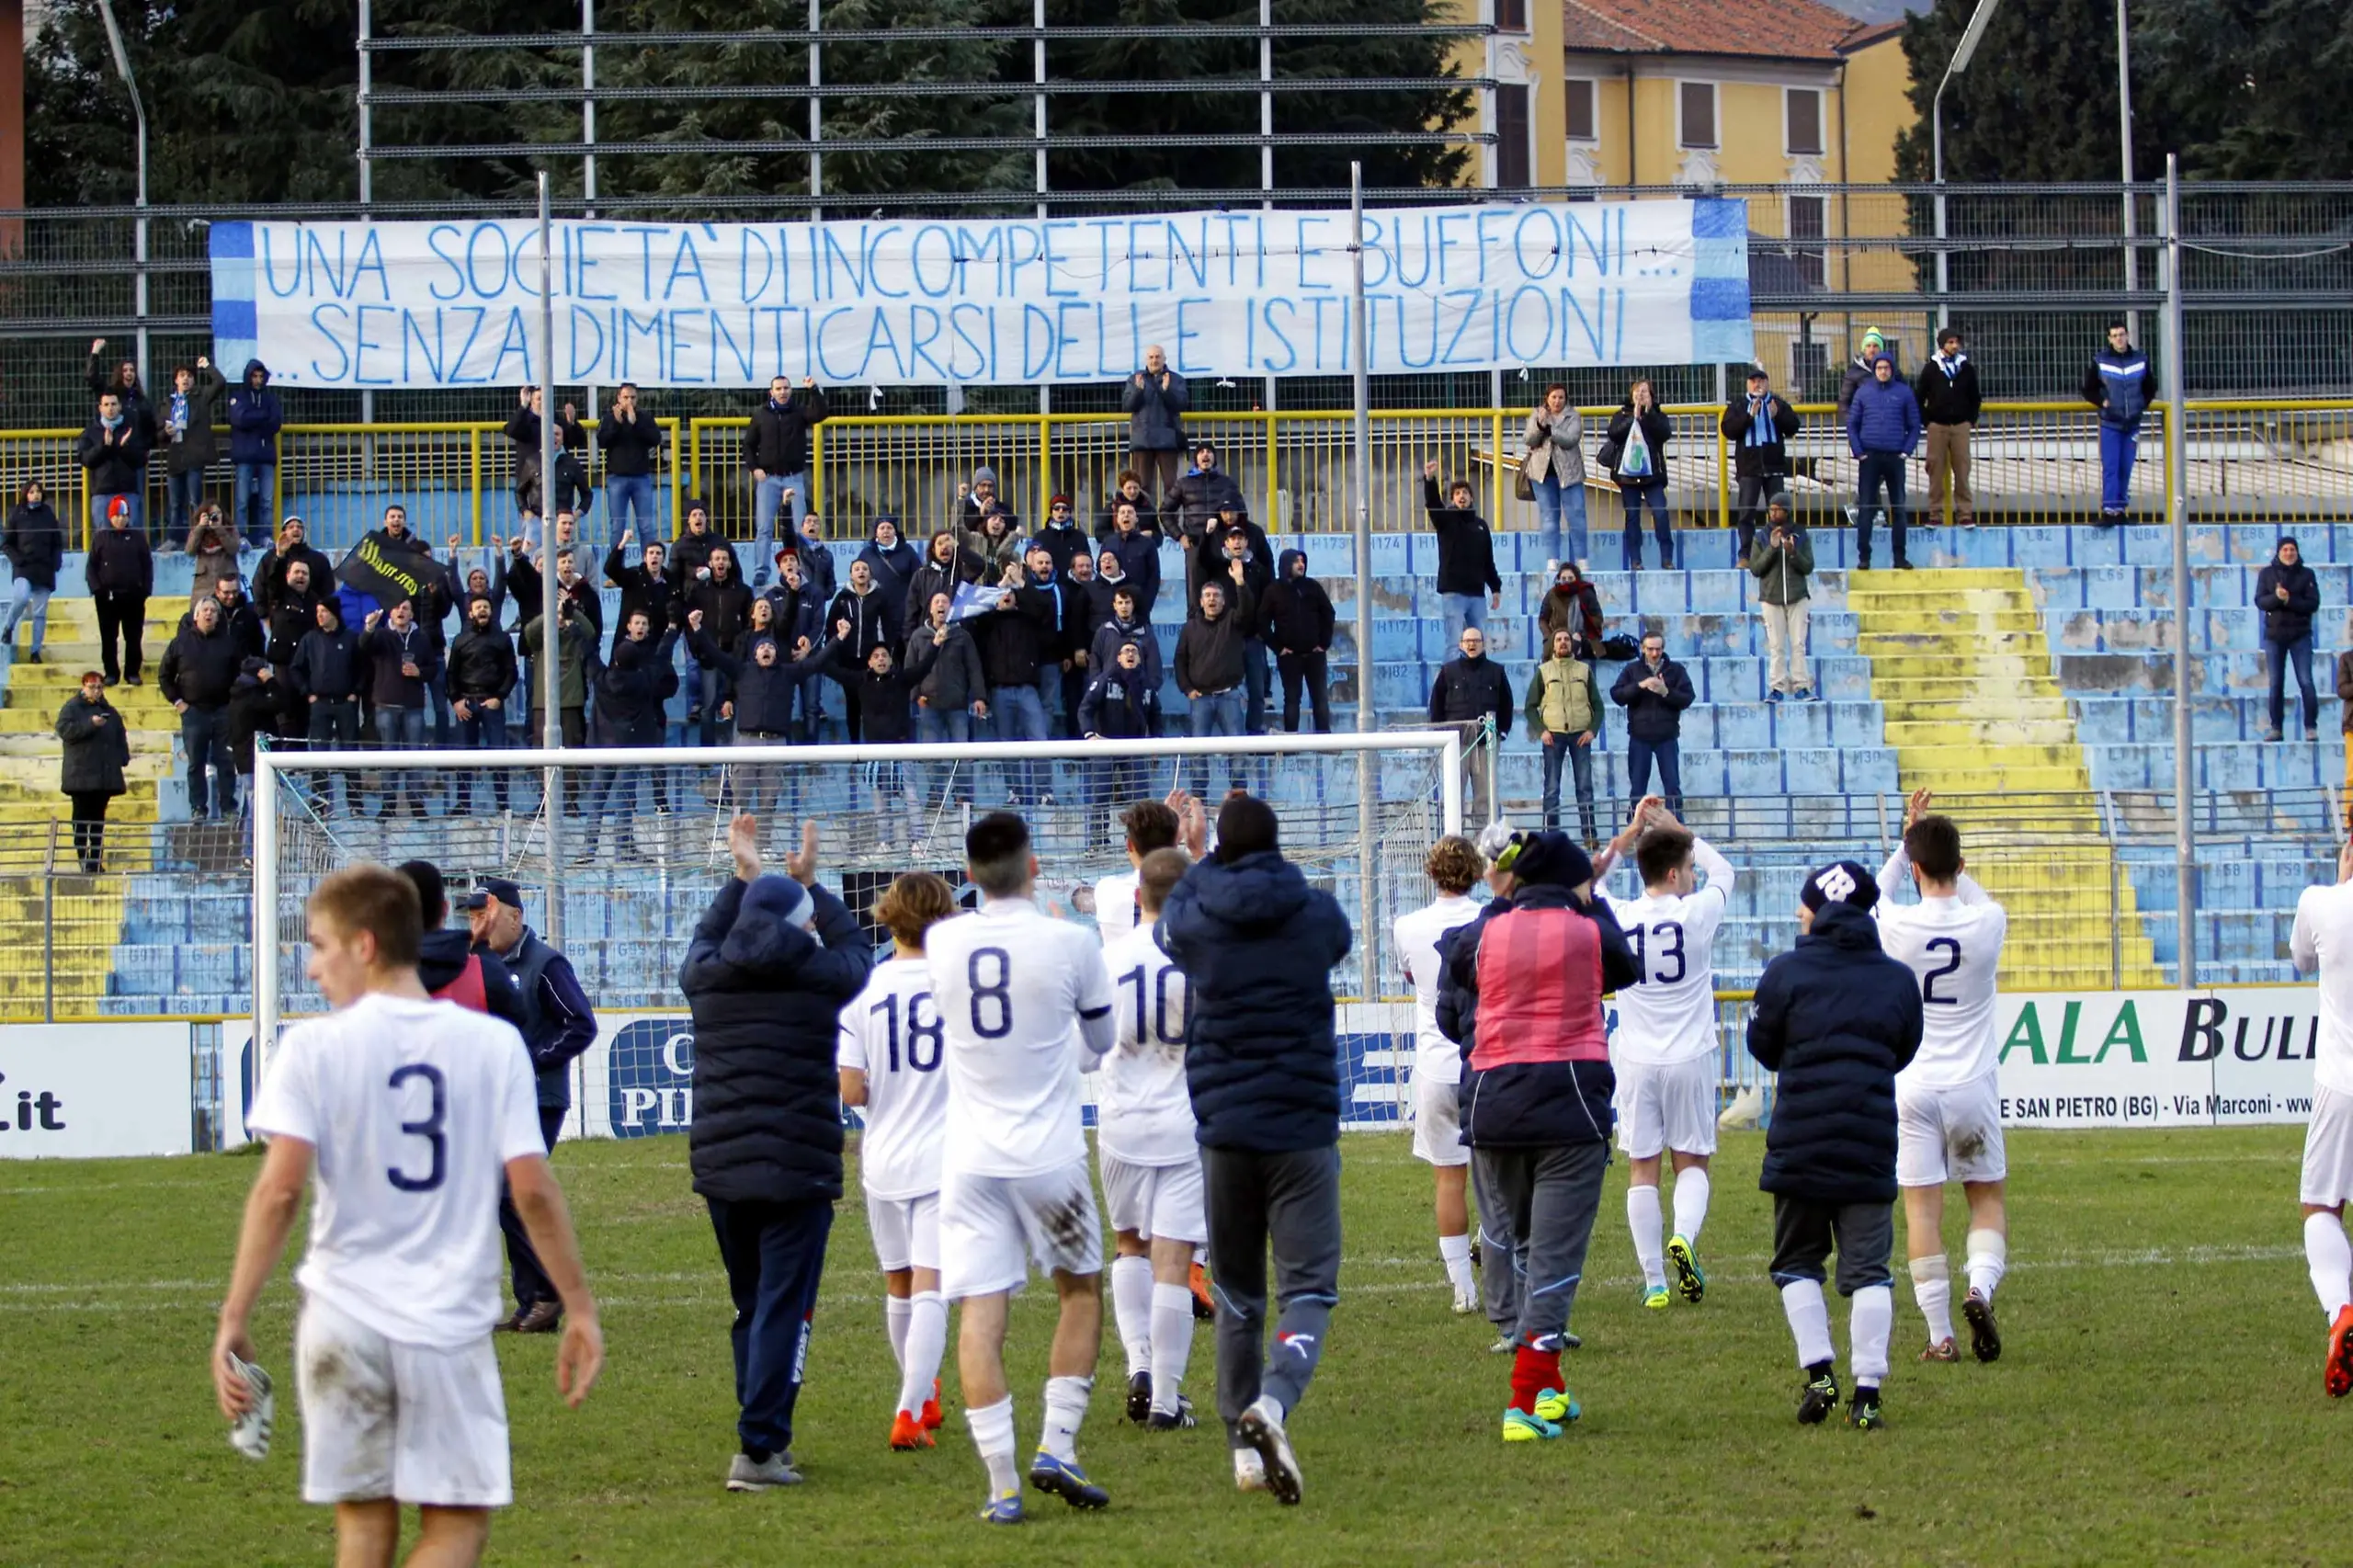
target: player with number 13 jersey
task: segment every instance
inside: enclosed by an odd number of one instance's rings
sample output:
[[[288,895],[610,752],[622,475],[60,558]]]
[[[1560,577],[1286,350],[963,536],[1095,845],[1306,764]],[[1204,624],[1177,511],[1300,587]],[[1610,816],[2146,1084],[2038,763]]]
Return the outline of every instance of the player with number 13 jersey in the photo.
[[[1924,1361],[1955,1361],[1949,1267],[1941,1234],[1943,1188],[1949,1179],[1962,1182],[1970,1212],[1965,1259],[1968,1290],[1963,1307],[1977,1359],[1992,1362],[2001,1352],[1992,1298],[2006,1268],[2006,1153],[1998,1090],[1997,977],[2006,929],[2006,914],[1964,869],[1960,832],[1949,818],[1927,813],[1930,793],[1915,790],[1908,804],[1904,837],[1879,875],[1882,895],[1876,909],[1883,951],[1910,967],[1921,984],[1925,1029],[1918,1052],[1896,1079],[1899,1133],[1897,1177],[1904,1195],[1915,1297],[1928,1325]],[[1889,895],[1908,879],[1919,888],[1918,903],[1897,905]]]

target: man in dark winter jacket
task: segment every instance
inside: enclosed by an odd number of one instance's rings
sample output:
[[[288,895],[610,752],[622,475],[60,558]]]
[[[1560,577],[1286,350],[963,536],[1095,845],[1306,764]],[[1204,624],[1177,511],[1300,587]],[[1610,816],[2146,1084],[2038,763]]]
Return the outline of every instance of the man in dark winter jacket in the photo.
[[[1556,1438],[1580,1413],[1563,1379],[1560,1358],[1600,1197],[1615,1086],[1601,996],[1640,979],[1634,958],[1606,902],[1592,897],[1592,866],[1585,852],[1556,830],[1516,839],[1496,862],[1510,879],[1510,892],[1451,937],[1442,950],[1447,982],[1439,1023],[1466,1050],[1458,1094],[1462,1137],[1479,1167],[1480,1191],[1502,1200],[1514,1242],[1508,1267],[1525,1284],[1511,1339],[1517,1355],[1501,1433],[1506,1443]]]
[[[1132,472],[1165,496],[1176,483],[1184,440],[1182,419],[1190,405],[1188,381],[1167,365],[1163,348],[1154,344],[1145,348],[1143,368],[1131,377],[1123,391],[1121,408],[1130,417],[1130,457]]]
[[[165,449],[167,475],[166,538],[186,538],[194,514],[203,504],[203,478],[218,455],[213,428],[225,382],[208,358],[199,356],[193,368],[182,366],[174,370],[172,390],[164,397],[156,432]]]
[[[267,631],[251,603],[244,597],[242,582],[232,573],[226,573],[211,581],[209,595],[220,607],[222,624],[244,657],[263,657],[267,646]],[[192,624],[192,616],[184,614],[177,627],[183,630]],[[197,585],[200,590],[206,585],[199,582]]]
[[[627,618],[614,644],[610,662],[599,662],[593,675],[594,699],[593,741],[601,747],[642,748],[662,746],[666,733],[665,702],[679,688],[673,653],[682,629],[673,626],[656,635],[651,619],[641,610]],[[615,857],[629,853],[632,841],[631,821],[640,810],[640,782],[650,782],[654,812],[666,813],[669,804],[666,770],[615,767],[600,769],[589,784],[587,851],[594,859],[602,825],[618,800],[621,820]]]
[[[1487,793],[1487,758],[1477,752],[1474,744],[1489,719],[1493,722],[1493,744],[1499,747],[1510,733],[1513,709],[1512,686],[1505,667],[1487,656],[1483,631],[1476,626],[1465,626],[1459,634],[1459,654],[1443,665],[1434,680],[1427,710],[1429,723],[1457,725],[1463,734],[1463,764],[1467,778],[1466,820],[1483,825],[1491,819],[1494,803]]]
[[[1929,508],[1932,516],[1941,516],[1947,506],[1948,483],[1959,527],[1975,527],[1973,494],[1970,485],[1970,446],[1974,424],[1983,410],[1976,369],[1964,351],[1962,334],[1949,325],[1937,334],[1938,351],[1919,371],[1915,391],[1925,420]]]
[[[129,504],[131,528],[139,528],[144,513],[143,479],[149,449],[136,418],[127,412],[120,398],[110,392],[97,399],[95,418],[82,432],[77,444],[77,460],[86,473],[92,530],[103,527],[113,501],[119,498]]]
[[[110,393],[118,397],[126,414],[135,422],[143,443],[152,451],[159,442],[153,408],[141,377],[137,360],[127,357],[108,363],[101,355],[107,340],[100,338],[92,341],[85,371],[85,382],[93,398]]]
[[[1501,582],[1495,567],[1492,536],[1486,523],[1477,513],[1474,490],[1468,482],[1456,480],[1443,504],[1440,498],[1438,463],[1434,460],[1424,464],[1424,494],[1426,512],[1439,546],[1436,585],[1443,602],[1449,638],[1457,638],[1465,625],[1483,629],[1489,608],[1501,608]]]
[[[1790,471],[1785,444],[1800,432],[1801,419],[1787,401],[1772,391],[1768,372],[1758,364],[1747,371],[1745,394],[1730,402],[1720,420],[1721,434],[1733,447],[1737,492],[1735,499],[1736,567],[1746,569],[1757,525],[1768,495],[1786,487]]]
[[[1137,592],[1124,576],[1113,585],[1108,596],[1108,615],[1096,624],[1089,648],[1089,669],[1098,673],[1115,661],[1120,643],[1133,640],[1139,646],[1146,681],[1154,692],[1159,691],[1165,668],[1158,640],[1142,608]]]
[[[40,664],[49,602],[57,585],[57,576],[65,551],[65,532],[38,480],[25,483],[0,534],[0,549],[10,563],[14,579],[5,622],[0,624],[0,645],[13,652],[17,626],[29,615],[33,626],[27,663]]]
[[[92,535],[85,567],[85,584],[96,605],[103,677],[109,687],[119,678],[133,686],[141,685],[146,603],[153,588],[153,561],[146,537],[136,528],[136,515],[126,498],[118,497],[103,526]]]
[[[1906,554],[1907,511],[1905,491],[1908,462],[1919,445],[1923,429],[1919,406],[1912,389],[1894,376],[1893,358],[1882,353],[1873,363],[1873,378],[1857,389],[1847,414],[1849,450],[1858,462],[1857,570],[1870,570],[1871,532],[1880,508],[1878,495],[1885,490],[1895,569],[1911,570]]]
[[[926,622],[907,637],[903,665],[914,684],[915,739],[922,744],[972,740],[976,726],[988,723],[987,678],[977,647],[966,624],[948,619],[953,595],[945,591],[933,595]],[[927,776],[919,780],[927,809],[939,808],[971,797],[969,787],[958,783],[971,774],[970,764],[947,764],[918,770]]]
[[[1042,545],[1047,551],[1057,574],[1067,574],[1072,560],[1082,554],[1092,554],[1086,534],[1076,523],[1071,497],[1058,493],[1049,499],[1047,520],[1033,532],[1029,542],[1031,549]]]
[[[739,577],[734,553],[725,543],[713,546],[707,558],[707,576],[688,585],[681,606],[687,613],[701,612],[703,635],[722,650],[740,656],[748,625],[753,591]],[[692,704],[700,714],[699,744],[706,746],[716,744],[719,698],[717,671],[707,665],[702,670],[699,698]]]
[[[952,601],[958,586],[978,579],[981,562],[960,549],[953,528],[944,528],[931,537],[922,560],[910,577],[902,602],[902,625],[911,633],[921,629],[929,619],[929,608],[934,597],[944,594]]]
[[[518,406],[501,431],[515,445],[515,498],[528,535],[537,533],[540,518],[584,516],[594,503],[586,465],[589,437],[578,418],[576,405],[566,402],[553,420],[555,473],[551,483],[542,483],[544,390],[535,384],[518,389]],[[572,541],[555,540],[559,547]]]
[[[640,533],[650,541],[655,538],[659,528],[654,480],[654,469],[666,437],[661,425],[640,403],[636,384],[623,381],[615,391],[611,403],[593,433],[597,449],[603,460],[608,525],[615,529]]]
[[[426,718],[442,676],[442,660],[408,601],[401,601],[386,611],[371,612],[362,628],[361,647],[369,664],[369,691],[380,746],[391,749],[422,750],[426,739]],[[423,815],[430,790],[429,778],[413,769],[392,769],[382,814]]]
[[[249,581],[249,597],[265,618],[275,608],[277,596],[293,562],[301,561],[308,564],[311,587],[314,597],[332,594],[334,582],[334,562],[307,542],[307,525],[300,517],[290,516],[282,520],[276,547],[261,554]]]
[[[2081,391],[2086,401],[2099,410],[2099,448],[2102,473],[2101,525],[2109,527],[2123,520],[2129,509],[2131,481],[2137,455],[2137,440],[2142,419],[2158,393],[2147,356],[2131,345],[2127,324],[2120,319],[2109,323],[2106,346],[2086,369]]]
[[[301,641],[316,624],[316,608],[320,600],[307,562],[298,559],[289,566],[287,579],[278,585],[273,604],[261,618],[266,639],[264,657],[282,669],[292,664]]]
[[[96,672],[85,672],[76,694],[64,701],[52,728],[62,744],[60,789],[70,800],[74,849],[81,870],[95,875],[102,869],[105,821],[110,801],[126,792],[125,772],[131,759],[121,715],[105,697],[103,677]]]
[[[655,628],[668,628],[678,623],[681,584],[665,567],[666,549],[659,540],[647,540],[635,564],[629,562],[626,552],[634,541],[633,530],[624,529],[602,564],[606,580],[620,590],[618,621],[624,627],[631,614],[644,613]]]
[[[347,752],[359,749],[358,699],[367,672],[358,632],[343,624],[340,601],[329,597],[314,606],[314,627],[301,638],[287,676],[291,687],[301,695],[307,710],[306,744],[310,750]],[[330,806],[338,814],[347,810],[349,801],[342,774],[313,776],[322,810]]]
[[[294,711],[302,699],[267,660],[258,657],[246,657],[232,687],[228,714],[231,755],[242,798],[250,807],[257,736],[278,740],[301,731],[300,716]]]
[[[492,602],[484,596],[468,600],[466,629],[450,644],[447,656],[447,685],[460,746],[465,749],[500,749],[505,746],[510,723],[508,705],[519,675],[512,637],[496,625]],[[495,810],[504,813],[509,807],[506,771],[494,767],[489,770]]]
[[[756,585],[766,585],[776,544],[776,521],[780,508],[790,501],[795,531],[807,514],[810,491],[807,475],[810,429],[828,416],[829,409],[813,376],[805,376],[796,392],[786,376],[772,377],[765,401],[753,411],[743,449],[743,464],[753,484],[756,550],[752,559],[760,562]]]
[[[1328,696],[1327,656],[1336,624],[1336,611],[1322,585],[1309,575],[1306,552],[1294,549],[1281,552],[1277,577],[1259,605],[1265,643],[1274,651],[1283,696],[1284,726],[1288,733],[1300,733],[1302,685],[1307,695],[1314,733],[1330,733],[1331,722]]]
[[[1219,455],[1214,448],[1203,443],[1195,452],[1195,467],[1177,478],[1174,484],[1164,489],[1161,498],[1161,527],[1164,533],[1174,531],[1192,559],[1198,561],[1206,537],[1224,504],[1230,501],[1238,513],[1248,510],[1237,483],[1219,467]]]
[[[1161,585],[1160,539],[1156,528],[1148,526],[1148,517],[1135,503],[1123,498],[1114,503],[1111,535],[1101,541],[1104,551],[1117,554],[1122,575],[1135,585],[1140,616],[1148,622]]]
[[[233,815],[238,808],[226,710],[244,654],[224,627],[219,602],[209,597],[196,601],[190,619],[166,647],[159,675],[159,690],[180,714],[190,812],[195,819]],[[206,770],[210,767],[215,789],[208,802]]]
[[[284,420],[278,395],[267,388],[271,374],[262,361],[256,358],[245,364],[239,383],[227,397],[227,420],[231,432],[231,456],[233,475],[232,521],[242,536],[258,549],[267,549],[274,535],[273,512],[278,435]]]
[[[1229,600],[1242,615],[1245,633],[1244,664],[1245,705],[1243,733],[1247,735],[1264,734],[1267,703],[1271,683],[1264,639],[1263,601],[1273,582],[1273,562],[1260,562],[1254,547],[1252,534],[1240,526],[1226,528],[1220,542],[1222,563],[1219,573],[1226,585]]]
[[[1794,950],[1771,960],[1757,983],[1746,1043],[1751,1055],[1779,1077],[1777,1108],[1769,1129],[1759,1187],[1774,1196],[1775,1250],[1771,1267],[1807,1379],[1797,1415],[1801,1424],[1823,1422],[1838,1403],[1823,1267],[1835,1244],[1838,1257],[1837,1288],[1853,1301],[1849,1365],[1856,1385],[1848,1422],[1866,1430],[1878,1426],[1893,1318],[1893,1206],[1898,1194],[1896,1077],[1920,1047],[1923,1027],[1922,990],[1909,968],[1881,951],[1877,926],[1869,914],[1880,892],[1865,867],[1845,860],[1809,875],[1801,891],[1800,934]]]
[[[1188,732],[1195,739],[1240,736],[1245,722],[1247,622],[1256,607],[1245,603],[1230,609],[1229,585],[1212,579],[1200,585],[1196,610],[1179,631],[1172,663],[1176,685],[1188,699]],[[1227,762],[1229,790],[1247,789],[1247,765],[1229,755]],[[1207,756],[1195,760],[1197,788],[1205,793],[1209,788]]]
[[[887,593],[876,581],[870,565],[862,558],[852,562],[849,584],[834,596],[824,614],[829,642],[847,646],[847,658],[853,672],[863,668],[871,650],[894,648],[901,639],[900,599]],[[844,685],[847,734],[853,743],[864,739],[863,683],[854,675]],[[906,734],[875,738],[905,740]]]
[[[1027,583],[1023,568],[1017,562],[1006,569],[995,609],[972,620],[972,631],[988,683],[987,699],[996,741],[1046,740],[1049,736],[1046,710],[1038,687],[1055,634],[1053,625],[1058,602],[1046,592]],[[1036,802],[1051,785],[1051,766],[1026,761],[1006,765],[1008,797],[1016,806]]]
[[[1085,739],[1132,740],[1158,737],[1160,715],[1156,684],[1146,670],[1139,642],[1131,637],[1119,642],[1108,661],[1095,671],[1077,706],[1076,722]],[[1147,791],[1149,759],[1121,758],[1086,767],[1086,808],[1092,814],[1108,804],[1115,812]]]
[[[921,617],[907,614],[908,593],[922,561],[917,550],[903,537],[897,517],[887,512],[877,515],[871,524],[869,540],[855,559],[867,563],[876,587],[886,596],[886,603],[892,607],[897,625],[903,628],[915,624]]]
[[[784,877],[763,875],[757,821],[747,813],[735,816],[728,838],[736,871],[699,922],[678,980],[693,1017],[695,1046],[689,1163],[694,1188],[710,1210],[736,1313],[732,1335],[741,1450],[731,1462],[728,1489],[753,1492],[799,1482],[789,1449],[834,1206],[843,1192],[843,1135],[835,1054],[837,1014],[864,987],[872,965],[871,944],[840,898],[816,881],[817,829],[805,824],[799,854],[787,858]]]
[[[2305,741],[2317,740],[2318,706],[2312,675],[2313,616],[2321,606],[2316,574],[2302,562],[2297,540],[2283,536],[2276,545],[2274,559],[2257,574],[2254,601],[2263,613],[2263,640],[2268,670],[2268,743],[2282,739],[2284,713],[2284,677],[2287,667],[2292,665],[2300,692]]]
[[[705,668],[717,668],[726,679],[719,717],[732,726],[730,746],[772,746],[807,742],[808,736],[796,727],[795,713],[803,687],[822,676],[824,653],[804,639],[797,660],[787,654],[777,635],[765,631],[751,634],[742,658],[717,646],[702,635],[699,612],[688,612],[687,632],[690,657]],[[729,764],[725,797],[740,810],[756,810],[765,802],[783,809],[799,801],[798,778],[782,767],[762,764]]]
[[[395,868],[418,892],[423,926],[417,967],[418,977],[431,995],[506,1021],[521,1033],[529,1024],[518,979],[495,954],[473,951],[471,931],[449,926],[449,908],[445,880],[438,866],[427,860],[410,860]]]
[[[1286,1505],[1300,1502],[1302,1480],[1286,1428],[1327,1346],[1341,1252],[1337,1133],[1340,1103],[1331,971],[1351,949],[1352,928],[1332,894],[1316,889],[1279,853],[1277,817],[1263,800],[1237,794],[1220,808],[1216,854],[1194,867],[1169,895],[1155,932],[1161,947],[1186,978],[1190,1005],[1185,1070],[1201,1148],[1212,1278],[1217,1281],[1218,1403],[1243,1485],[1264,1485]],[[1270,1247],[1280,1289],[1273,1362],[1266,1359],[1267,1258]]]
[[[1679,733],[1681,713],[1695,701],[1695,693],[1686,668],[1665,655],[1663,637],[1654,631],[1643,636],[1639,658],[1626,665],[1612,686],[1611,699],[1627,710],[1630,797],[1638,801],[1647,795],[1652,764],[1655,759],[1663,794],[1671,813],[1680,814]]]

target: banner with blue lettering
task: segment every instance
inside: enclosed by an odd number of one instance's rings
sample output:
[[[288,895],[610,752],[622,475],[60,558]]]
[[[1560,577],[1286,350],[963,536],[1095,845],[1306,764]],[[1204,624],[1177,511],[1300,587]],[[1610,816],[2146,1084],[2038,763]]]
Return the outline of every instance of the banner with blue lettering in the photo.
[[[554,379],[577,383],[760,388],[778,375],[836,384],[1021,384],[1124,381],[1155,343],[1184,375],[1336,375],[1353,371],[1350,223],[1347,211],[1237,211],[1050,220],[892,220],[737,225],[566,222],[553,227]],[[1734,361],[1751,358],[1745,204],[1734,199],[1494,205],[1375,210],[1366,215],[1367,363],[1372,373]],[[210,232],[216,361],[265,360],[278,386],[421,389],[540,381],[540,239],[535,221],[468,222],[215,222]]]

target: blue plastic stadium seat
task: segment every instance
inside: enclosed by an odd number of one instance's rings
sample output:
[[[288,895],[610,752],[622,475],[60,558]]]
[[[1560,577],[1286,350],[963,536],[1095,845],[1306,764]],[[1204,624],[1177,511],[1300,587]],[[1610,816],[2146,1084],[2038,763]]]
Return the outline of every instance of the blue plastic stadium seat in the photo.
[[[1689,608],[1695,612],[1718,614],[1740,613],[1747,608],[1744,590],[1745,584],[1751,580],[1746,573],[1728,570],[1694,571],[1687,574],[1689,586]]]
[[[2128,744],[2133,740],[2132,704],[2125,699],[2095,698],[2075,699],[2071,705],[2075,716],[2077,739],[2086,746],[2101,748]]]
[[[1716,745],[1732,750],[1761,751],[1775,746],[1769,710],[1760,703],[1717,704],[1714,739]],[[1748,792],[1736,787],[1738,792]]]
[[[2004,529],[1976,529],[1980,538],[2006,533],[2009,538],[2009,565],[2021,567],[2063,567],[2071,562],[2071,529],[2063,526],[2018,525]]]
[[[1725,774],[1725,792],[1740,797],[1752,798],[1780,794],[1784,789],[1783,753],[1775,749],[1726,749],[1722,752]]]
[[[1753,657],[1712,657],[1705,661],[1706,676],[1704,688],[1698,693],[1702,699],[1724,707],[1762,702],[1766,662]],[[1695,686],[1699,684],[1695,671]]]
[[[1871,699],[1870,660],[1861,655],[1834,656],[1816,659],[1816,688],[1819,695],[1827,700],[1868,700]]]
[[[2200,788],[2209,790],[2247,790],[2261,787],[2257,748],[2242,746],[2212,747],[2198,746],[2196,775]],[[2162,752],[2162,772],[2157,775],[2169,784],[2173,777],[2173,747],[2151,748]]]
[[[1898,787],[1898,769],[1896,754],[1892,748],[1850,747],[1840,750],[1842,789],[1852,794],[1893,792]]]
[[[1842,747],[1883,745],[1885,740],[1884,710],[1880,702],[1869,700],[1840,700],[1800,705],[1784,705],[1782,711],[1804,710],[1827,712],[1831,719],[1830,742]]]
[[[1774,743],[1784,748],[1805,747],[1825,747],[1830,745],[1836,720],[1832,704],[1810,703],[1783,703],[1763,710],[1769,715]],[[1802,789],[1805,776],[1799,773],[1793,778]]]
[[[2200,869],[2199,903],[2202,909],[2219,911],[2259,908],[2254,863],[2243,860],[2223,860],[2201,865]]]
[[[1726,760],[1728,754],[1720,749],[1680,749],[1681,783],[1687,799],[1720,796],[1728,793]],[[1654,767],[1649,782],[1652,791],[1658,790],[1657,774]],[[1625,777],[1625,765],[1621,757],[1620,764],[1620,778]]]

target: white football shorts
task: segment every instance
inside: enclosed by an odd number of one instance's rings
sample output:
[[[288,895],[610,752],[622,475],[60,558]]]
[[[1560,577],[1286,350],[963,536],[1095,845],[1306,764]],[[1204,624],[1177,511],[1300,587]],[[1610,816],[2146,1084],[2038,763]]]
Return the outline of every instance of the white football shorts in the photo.
[[[2301,1203],[2331,1208],[2353,1197],[2353,1097],[2316,1084],[2303,1154],[2300,1187]]]
[[[1712,1155],[1716,1149],[1719,1072],[1717,1055],[1712,1051],[1688,1061],[1670,1064],[1613,1063],[1616,1082],[1615,1099],[1620,1150],[1631,1158],[1652,1159],[1667,1151],[1695,1155]]]
[[[305,1299],[297,1325],[296,1365],[303,1426],[303,1498],[313,1505],[393,1499],[404,1505],[478,1507],[508,1506],[512,1499],[508,1428],[498,1365],[489,1333],[461,1348],[439,1348],[396,1344],[314,1295]]]
[[[870,1230],[880,1268],[886,1273],[913,1268],[939,1269],[939,1244],[938,1194],[933,1193],[908,1199],[889,1199],[868,1196],[867,1203]]]
[[[1949,1181],[1992,1182],[2006,1179],[2006,1142],[2001,1120],[1997,1074],[1988,1072],[1964,1085],[1949,1086],[1908,1085],[1899,1076],[1896,1093],[1899,1133],[1897,1180],[1904,1187],[1940,1186]]]
[[[1108,1219],[1114,1232],[1133,1231],[1144,1239],[1162,1238],[1199,1244],[1206,1241],[1204,1183],[1201,1164],[1198,1154],[1174,1165],[1134,1165],[1108,1153],[1099,1155]]]
[[[1415,1082],[1414,1156],[1436,1167],[1458,1167],[1469,1165],[1470,1151],[1461,1139],[1458,1082],[1438,1082],[1416,1075]]]
[[[938,1232],[942,1293],[951,1300],[1013,1290],[1026,1283],[1032,1262],[1040,1272],[1099,1273],[1102,1267],[1102,1230],[1084,1158],[1052,1172],[1017,1177],[956,1174],[947,1176],[939,1196]]]

